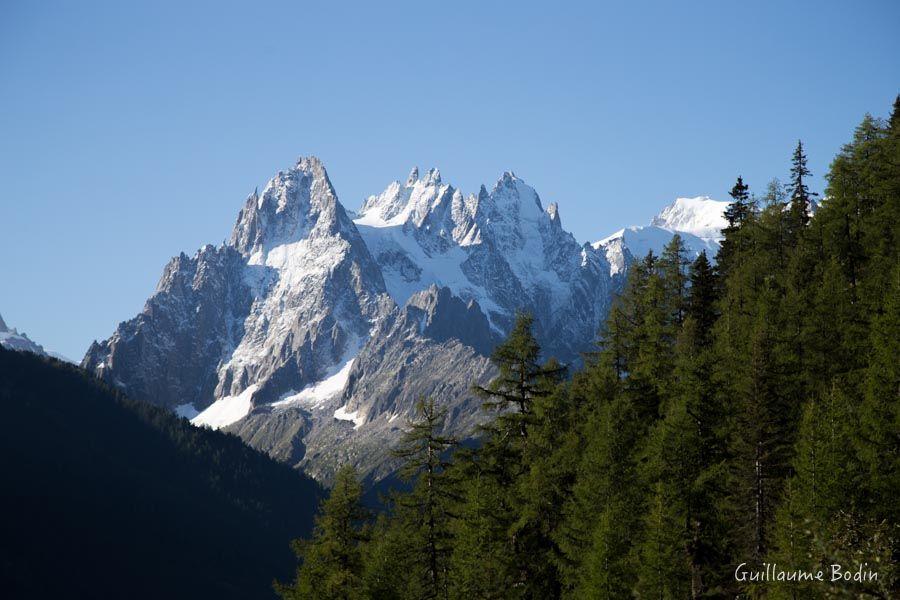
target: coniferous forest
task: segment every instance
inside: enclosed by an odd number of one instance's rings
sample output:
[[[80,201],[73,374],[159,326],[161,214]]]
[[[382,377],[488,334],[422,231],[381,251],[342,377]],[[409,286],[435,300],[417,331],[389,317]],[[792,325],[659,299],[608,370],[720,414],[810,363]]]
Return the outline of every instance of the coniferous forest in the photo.
[[[397,453],[410,487],[385,498],[386,508],[373,515],[360,502],[364,491],[351,468],[341,471],[319,514],[313,536],[295,543],[299,564],[295,578],[275,585],[282,598],[375,598],[676,598],[731,597],[811,598],[842,597],[897,598],[900,594],[900,498],[900,228],[900,97],[887,120],[866,116],[832,163],[820,198],[808,186],[809,171],[801,142],[791,156],[789,181],[749,182],[736,178],[719,255],[689,260],[677,235],[659,256],[649,254],[631,267],[624,291],[614,304],[596,350],[575,370],[543,355],[525,314],[492,357],[500,375],[488,386],[476,389],[493,416],[473,449],[443,435],[441,407],[425,397]],[[749,574],[766,570],[825,572],[824,581],[760,581]],[[833,564],[861,577],[831,581]]]
[[[271,596],[271,579],[276,571],[288,576],[293,568],[289,539],[311,532],[315,502],[322,495],[317,483],[247,446],[236,436],[196,427],[164,409],[126,398],[73,365],[27,353],[0,349],[0,402],[4,409],[4,435],[0,437],[0,469],[4,483],[0,495],[0,596],[7,598],[263,598]]]

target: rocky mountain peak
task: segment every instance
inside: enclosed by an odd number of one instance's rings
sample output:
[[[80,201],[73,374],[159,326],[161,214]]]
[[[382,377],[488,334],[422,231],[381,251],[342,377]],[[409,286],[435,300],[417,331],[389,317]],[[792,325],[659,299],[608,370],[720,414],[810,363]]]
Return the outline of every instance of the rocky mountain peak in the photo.
[[[316,233],[331,234],[352,229],[350,221],[338,200],[322,161],[315,157],[301,157],[293,168],[278,172],[267,185],[261,194],[254,193],[249,197],[239,215],[229,243],[246,256],[265,251],[279,245],[297,241]]]
[[[469,393],[473,377],[480,381],[491,374],[490,351],[513,323],[516,311],[525,309],[535,315],[536,333],[548,355],[573,362],[589,347],[605,315],[611,295],[608,265],[601,254],[580,244],[562,227],[556,203],[544,209],[536,191],[510,171],[502,174],[493,187],[467,196],[442,180],[439,170],[413,168],[404,182],[393,181],[378,195],[369,196],[352,222],[342,206],[321,161],[310,156],[274,176],[263,189],[246,198],[228,244],[174,257],[142,312],[88,352],[83,366],[132,395],[194,416],[193,423],[231,429],[254,439],[264,431],[274,445],[312,471],[344,461],[346,453],[369,452],[374,464],[383,466],[397,418],[412,416],[416,397],[429,393],[452,407],[454,431],[463,432],[477,421],[480,401]],[[289,440],[276,433],[280,423],[293,432]]]
[[[550,218],[551,223],[556,227],[561,227],[561,222],[559,214],[558,203],[550,203],[547,208],[547,213]]]
[[[424,177],[419,178],[419,171],[416,166],[410,173],[405,185],[395,180],[380,194],[367,197],[355,220],[357,225],[380,227],[386,227],[410,224],[418,228],[425,226],[435,226],[439,228],[444,225],[443,218],[449,209],[456,190],[452,186],[442,183],[439,169],[431,168]]]

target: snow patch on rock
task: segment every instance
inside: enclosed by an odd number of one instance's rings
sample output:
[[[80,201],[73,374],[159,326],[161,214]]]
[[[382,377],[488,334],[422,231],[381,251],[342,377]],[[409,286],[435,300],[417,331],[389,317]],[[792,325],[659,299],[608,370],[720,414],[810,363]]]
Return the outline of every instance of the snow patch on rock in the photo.
[[[332,369],[333,372],[321,380],[306,387],[299,392],[286,394],[282,399],[272,404],[273,408],[280,409],[298,405],[314,408],[319,408],[328,401],[340,395],[346,384],[356,356],[355,354],[342,364]]]
[[[252,407],[252,398],[259,386],[255,384],[250,386],[238,395],[222,397],[192,419],[191,423],[197,426],[206,426],[216,429],[222,428],[239,420],[248,414]]]
[[[352,421],[354,424],[354,430],[358,429],[365,423],[365,415],[361,414],[361,410],[349,411],[347,405],[340,407],[334,411],[333,415],[335,419],[339,420]]]

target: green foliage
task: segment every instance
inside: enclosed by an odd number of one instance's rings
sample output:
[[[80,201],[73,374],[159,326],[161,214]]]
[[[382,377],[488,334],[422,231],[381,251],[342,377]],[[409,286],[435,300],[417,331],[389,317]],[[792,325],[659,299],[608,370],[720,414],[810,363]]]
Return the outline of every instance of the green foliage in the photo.
[[[449,557],[452,546],[452,533],[450,526],[453,505],[458,499],[454,483],[448,475],[446,453],[456,445],[456,440],[440,433],[443,428],[446,412],[438,409],[432,399],[421,399],[417,405],[418,419],[407,424],[409,428],[394,455],[403,460],[401,475],[408,480],[416,479],[409,493],[397,496],[393,527],[404,532],[403,540],[406,546],[404,563],[409,586],[415,589],[413,596],[423,598],[446,598],[448,586]]]
[[[391,508],[374,526],[375,536],[359,548],[361,589],[368,598],[511,598],[898,597],[900,542],[900,284],[900,97],[888,122],[867,116],[831,166],[825,198],[812,219],[807,160],[801,143],[796,146],[786,190],[774,179],[759,202],[740,177],[735,184],[715,268],[704,253],[691,263],[677,234],[659,257],[650,254],[633,264],[600,336],[599,346],[566,381],[561,365],[542,358],[530,317],[522,315],[493,356],[499,375],[480,392],[491,417],[475,447],[452,449],[453,441],[442,435],[442,416],[432,402],[423,402],[398,452],[411,488],[393,497]],[[880,579],[859,584],[738,582],[733,575],[739,562],[760,570],[766,561],[789,571],[868,563]]]
[[[317,518],[313,538],[309,541],[295,541],[294,550],[301,562],[293,585],[276,585],[279,595],[287,600],[348,600],[365,597],[363,582],[363,554],[361,543],[368,538],[363,528],[367,514],[361,503],[362,487],[353,468],[348,465],[337,472],[334,485]]]

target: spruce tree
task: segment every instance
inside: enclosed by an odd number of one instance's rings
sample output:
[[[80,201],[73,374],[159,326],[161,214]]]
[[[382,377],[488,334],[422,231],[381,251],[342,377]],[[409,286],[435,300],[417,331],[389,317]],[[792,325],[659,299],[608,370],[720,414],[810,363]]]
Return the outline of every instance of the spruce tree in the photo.
[[[740,175],[729,193],[732,199],[724,213],[727,225],[722,231],[723,238],[716,259],[719,272],[725,277],[731,269],[736,256],[746,252],[749,248],[746,241],[747,233],[747,225],[755,215],[756,206],[749,193],[749,186],[744,183]]]
[[[683,308],[683,291],[684,278],[680,276],[679,289],[675,289],[666,282],[658,259],[650,252],[644,260],[640,269],[634,268],[629,278],[631,284],[622,295],[633,309],[630,315],[631,328],[624,337],[624,344],[631,354],[627,361],[627,376],[622,379],[622,390],[639,414],[640,420],[646,427],[659,416],[662,403],[670,391],[672,380],[673,355],[672,350],[675,338],[677,313],[682,312],[684,308],[674,309],[675,304]],[[682,268],[678,257],[678,269]]]
[[[698,338],[697,342],[701,347],[706,346],[710,341],[714,324],[717,317],[716,304],[718,286],[714,269],[703,250],[692,263],[689,275],[690,279],[690,286],[687,304],[687,314],[694,319]]]
[[[769,548],[769,531],[783,483],[789,473],[792,437],[790,411],[780,380],[779,353],[776,349],[777,326],[773,318],[777,309],[777,292],[771,288],[763,291],[750,334],[746,367],[731,375],[736,379],[735,412],[729,447],[730,459],[730,497],[731,519],[735,525],[735,549],[738,555],[758,564],[764,559]]]
[[[805,179],[812,175],[807,166],[807,158],[804,152],[802,143],[799,139],[792,158],[791,176],[789,187],[790,196],[789,213],[789,240],[796,242],[797,237],[809,223],[811,213],[812,199],[816,194],[810,193]]]
[[[742,177],[738,176],[737,181],[728,194],[732,197],[732,201],[723,213],[728,224],[728,229],[735,230],[739,229],[750,218],[752,208],[750,202],[749,186],[744,183]]]
[[[640,461],[643,486],[650,491],[647,501],[648,511],[644,518],[644,535],[640,546],[637,590],[640,595],[658,597],[698,597],[718,589],[726,576],[719,567],[725,552],[721,542],[725,528],[717,509],[724,488],[725,430],[722,424],[726,415],[718,403],[712,379],[715,361],[710,345],[715,314],[715,282],[711,267],[702,253],[691,266],[691,284],[687,304],[689,308],[675,347],[675,382],[662,419],[653,427]]]
[[[687,301],[689,278],[689,268],[691,264],[687,254],[687,249],[681,236],[676,233],[665,247],[658,262],[659,273],[663,280],[668,313],[668,323],[671,339],[674,340],[683,321],[687,308]]]

